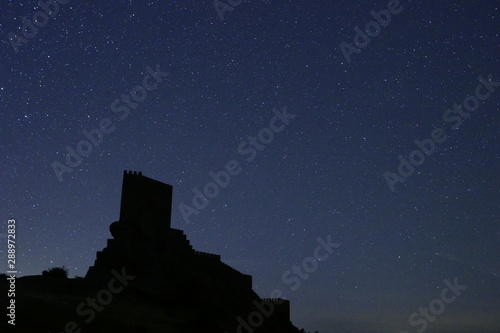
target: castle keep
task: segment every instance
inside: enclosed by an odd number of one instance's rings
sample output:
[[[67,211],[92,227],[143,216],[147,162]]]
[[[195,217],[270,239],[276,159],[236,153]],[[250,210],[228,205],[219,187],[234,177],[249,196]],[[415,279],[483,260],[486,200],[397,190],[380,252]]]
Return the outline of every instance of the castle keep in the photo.
[[[119,271],[125,267],[127,272],[137,277],[130,284],[131,288],[138,295],[164,304],[166,308],[185,308],[192,312],[194,308],[215,318],[232,318],[236,324],[235,315],[245,316],[255,310],[255,302],[274,308],[272,317],[265,319],[269,324],[281,328],[283,332],[295,329],[289,319],[289,301],[283,300],[261,299],[252,289],[252,277],[238,271],[221,261],[220,255],[195,251],[183,231],[171,228],[172,186],[144,176],[141,172],[125,171],[123,175],[120,214],[119,220],[109,225],[113,239],[108,239],[106,248],[98,252],[94,265],[90,267],[85,277],[88,282],[105,284],[111,277],[111,270]]]
[[[139,172],[125,171],[123,178],[119,222],[137,230],[156,244],[162,243],[168,236],[170,225],[172,194],[172,186],[163,183],[144,176]]]

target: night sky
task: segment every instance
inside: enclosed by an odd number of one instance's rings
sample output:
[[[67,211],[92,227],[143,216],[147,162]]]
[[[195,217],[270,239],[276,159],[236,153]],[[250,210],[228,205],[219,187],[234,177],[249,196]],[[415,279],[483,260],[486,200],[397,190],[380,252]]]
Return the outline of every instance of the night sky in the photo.
[[[110,236],[109,225],[118,219],[123,170],[134,170],[174,186],[172,227],[184,230],[196,250],[220,254],[224,262],[253,277],[254,289],[261,297],[269,297],[272,289],[280,289],[291,302],[291,320],[297,327],[322,333],[451,332],[500,332],[499,149],[500,62],[499,1],[400,1],[247,1],[223,0],[216,9],[211,1],[64,1],[47,17],[34,0],[0,2],[0,153],[2,157],[0,188],[1,271],[5,271],[7,219],[17,219],[18,276],[41,274],[47,268],[65,265],[72,276],[83,276]],[[319,240],[338,244],[313,261]],[[440,314],[430,317],[413,313],[429,307]],[[193,201],[194,195],[206,187],[210,198]],[[455,295],[443,281],[460,285]],[[217,186],[210,173],[221,176]]]

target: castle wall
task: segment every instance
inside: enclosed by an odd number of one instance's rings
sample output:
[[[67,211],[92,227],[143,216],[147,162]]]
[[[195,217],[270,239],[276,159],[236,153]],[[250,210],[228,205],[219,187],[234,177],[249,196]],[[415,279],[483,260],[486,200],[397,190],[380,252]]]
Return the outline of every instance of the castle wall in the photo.
[[[252,290],[252,276],[244,274],[235,269],[221,261],[221,256],[214,254],[198,251],[192,251],[196,258],[199,262],[201,260],[212,267],[218,272],[224,276],[228,277],[232,282],[237,289],[248,290]]]
[[[272,303],[272,306],[274,306],[273,316],[275,316],[281,320],[290,321],[290,302],[287,300],[282,299],[278,298],[263,298],[265,299],[261,299],[267,303]]]

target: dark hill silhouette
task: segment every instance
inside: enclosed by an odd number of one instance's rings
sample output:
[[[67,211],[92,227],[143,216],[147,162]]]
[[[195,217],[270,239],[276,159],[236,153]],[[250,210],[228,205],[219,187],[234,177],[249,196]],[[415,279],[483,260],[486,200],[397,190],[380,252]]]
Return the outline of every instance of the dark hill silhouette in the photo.
[[[220,255],[194,251],[182,230],[170,228],[172,187],[144,176],[139,172],[124,171],[119,221],[112,223],[110,229],[113,238],[108,240],[106,248],[98,252],[94,265],[90,267],[84,279],[62,279],[49,275],[18,278],[16,332],[81,332],[173,332],[187,332],[296,333],[300,332],[290,321],[289,301],[279,299],[261,299],[252,289],[252,277],[241,273],[221,261]]]

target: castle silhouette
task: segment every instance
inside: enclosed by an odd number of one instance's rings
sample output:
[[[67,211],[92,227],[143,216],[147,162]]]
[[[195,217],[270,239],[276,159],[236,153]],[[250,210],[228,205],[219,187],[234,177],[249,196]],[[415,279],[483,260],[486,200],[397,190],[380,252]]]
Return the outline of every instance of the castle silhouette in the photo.
[[[198,321],[194,326],[213,332],[222,327],[228,331],[245,333],[256,332],[300,332],[290,321],[290,304],[288,300],[280,299],[261,299],[252,289],[252,276],[242,273],[222,262],[220,255],[195,251],[183,231],[171,227],[172,186],[147,177],[136,171],[124,171],[123,178],[119,221],[112,223],[109,228],[114,239],[108,239],[106,248],[97,252],[95,263],[89,269],[85,277],[87,281],[104,285],[112,277],[111,272],[126,269],[127,273],[136,277],[127,288],[139,299],[144,299],[169,309],[183,309],[194,316],[193,321]]]

